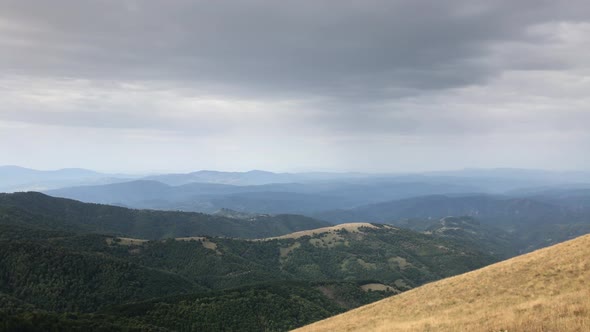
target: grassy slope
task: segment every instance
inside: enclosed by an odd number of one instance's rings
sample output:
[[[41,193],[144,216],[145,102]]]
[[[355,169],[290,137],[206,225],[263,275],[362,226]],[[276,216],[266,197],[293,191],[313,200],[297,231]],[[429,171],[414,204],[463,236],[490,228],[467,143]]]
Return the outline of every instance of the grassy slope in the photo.
[[[590,234],[576,239],[502,262],[468,273],[429,284],[404,293],[307,326],[297,331],[477,331],[590,331]]]

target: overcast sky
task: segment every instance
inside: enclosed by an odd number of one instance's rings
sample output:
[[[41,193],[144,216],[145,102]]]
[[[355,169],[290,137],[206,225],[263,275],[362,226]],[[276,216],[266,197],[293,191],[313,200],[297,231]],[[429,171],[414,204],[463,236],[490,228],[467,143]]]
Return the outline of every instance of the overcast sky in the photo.
[[[103,1],[56,0],[48,1],[0,0],[0,164],[13,164],[42,169],[82,167],[106,171],[185,171],[202,169],[298,171],[309,170],[386,172],[450,169],[469,167],[505,167],[590,170],[590,4],[589,0],[547,1],[543,0],[321,1],[177,1],[173,0]]]

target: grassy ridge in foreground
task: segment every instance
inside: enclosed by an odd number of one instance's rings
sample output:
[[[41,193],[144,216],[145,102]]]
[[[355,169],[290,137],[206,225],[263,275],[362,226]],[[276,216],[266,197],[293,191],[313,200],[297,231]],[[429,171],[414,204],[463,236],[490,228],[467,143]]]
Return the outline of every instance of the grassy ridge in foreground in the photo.
[[[454,277],[431,283],[407,292],[304,327],[296,331],[484,331],[590,331],[590,234],[579,238]]]

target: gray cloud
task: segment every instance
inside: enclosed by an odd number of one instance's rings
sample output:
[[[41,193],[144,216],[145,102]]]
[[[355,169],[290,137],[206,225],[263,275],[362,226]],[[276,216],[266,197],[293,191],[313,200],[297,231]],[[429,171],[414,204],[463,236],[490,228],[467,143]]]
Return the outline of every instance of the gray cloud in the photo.
[[[527,36],[527,27],[553,21],[587,19],[589,10],[585,1],[570,1],[567,6],[555,1],[373,1],[270,2],[266,1],[98,1],[88,2],[58,0],[49,2],[25,1],[4,1],[0,18],[8,27],[3,34],[5,49],[0,58],[4,72],[129,80],[142,79],[178,80],[220,93],[244,93],[268,97],[314,95],[372,99],[393,97],[402,92],[450,88],[481,83],[503,70],[485,59],[489,46],[502,41],[543,42],[543,36]],[[552,66],[552,62],[524,63],[527,68]]]
[[[0,129],[16,134],[22,124],[53,127],[43,131],[60,142],[67,141],[66,131],[80,135],[76,128],[104,130],[118,142],[121,155],[145,141],[162,138],[160,154],[166,155],[166,141],[193,145],[212,154],[216,145],[228,155],[244,150],[244,156],[257,159],[246,165],[264,168],[266,155],[282,156],[268,167],[284,167],[307,158],[315,159],[314,168],[354,163],[349,157],[366,153],[387,165],[381,151],[394,150],[410,159],[425,161],[414,152],[422,150],[437,156],[456,148],[457,166],[461,166],[461,153],[472,156],[465,162],[477,163],[477,146],[487,146],[489,157],[521,165],[529,160],[554,160],[561,152],[533,158],[530,152],[540,145],[556,137],[555,149],[577,153],[589,146],[587,131],[590,77],[590,5],[584,0],[562,2],[545,0],[349,1],[245,1],[123,0],[89,1],[65,0],[43,1],[5,0],[0,3]],[[571,157],[572,164],[590,166],[588,159]],[[229,157],[217,160],[214,166],[232,162]],[[284,157],[286,145],[294,158]],[[145,164],[151,158],[147,155],[137,160]],[[55,130],[59,126],[69,128],[60,134]],[[369,168],[368,161],[356,168]]]

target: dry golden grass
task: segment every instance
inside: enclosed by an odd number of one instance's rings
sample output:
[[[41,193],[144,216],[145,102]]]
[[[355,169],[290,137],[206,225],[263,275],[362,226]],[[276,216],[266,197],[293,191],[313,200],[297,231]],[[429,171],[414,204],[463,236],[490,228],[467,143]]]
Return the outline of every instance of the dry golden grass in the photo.
[[[582,237],[458,276],[441,280],[348,312],[301,328],[297,331],[494,331],[516,331],[537,332],[560,331],[590,331],[590,234]]]
[[[369,291],[388,291],[393,292],[397,291],[397,290],[390,286],[378,283],[369,283],[371,284],[366,284],[361,286],[361,289],[368,292]]]
[[[359,228],[365,227],[372,228],[376,228],[378,227],[368,223],[357,222],[359,223],[349,223],[341,224],[334,226],[319,228],[315,229],[296,232],[276,237],[266,238],[262,240],[283,239],[289,239],[287,238],[295,239],[306,236],[312,236],[321,234],[326,233],[333,233],[338,231],[344,229],[350,232],[361,232]]]

